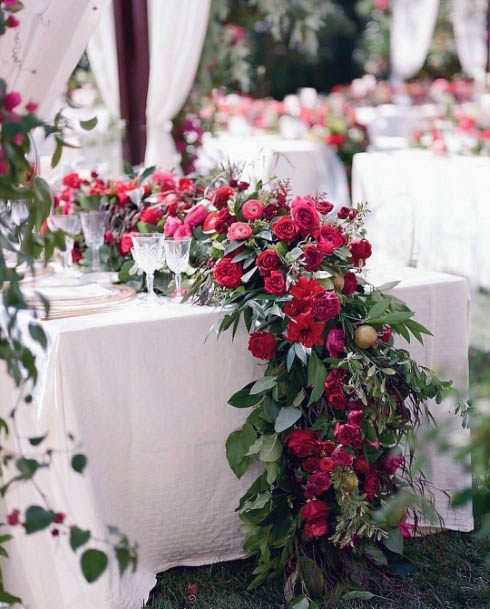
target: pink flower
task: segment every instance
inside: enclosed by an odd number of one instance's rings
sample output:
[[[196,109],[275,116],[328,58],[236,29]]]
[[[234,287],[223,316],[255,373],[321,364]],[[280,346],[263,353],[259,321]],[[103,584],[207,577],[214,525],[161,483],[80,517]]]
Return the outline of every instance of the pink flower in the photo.
[[[30,113],[36,112],[36,111],[38,108],[38,104],[31,101],[30,101],[26,104],[26,108],[25,106],[27,112]]]
[[[255,199],[247,200],[242,207],[242,213],[245,219],[250,220],[255,220],[261,217],[263,213],[264,209],[263,205],[260,201]]]
[[[4,101],[4,106],[7,111],[11,111],[21,103],[22,99],[20,93],[16,92],[10,92],[5,96]]]
[[[192,236],[192,231],[191,227],[187,224],[183,224],[179,226],[178,226],[173,235],[173,238],[176,240],[187,238]]]
[[[208,209],[203,205],[197,205],[193,208],[192,208],[185,218],[184,223],[188,225],[192,228],[203,224],[206,219],[208,215]]]
[[[232,223],[227,233],[227,239],[231,241],[238,240],[245,240],[249,238],[252,234],[252,230],[251,226],[245,223],[241,222]]]
[[[338,358],[345,349],[345,334],[343,330],[338,328],[332,328],[327,335],[326,346],[329,351],[330,358]]]
[[[6,27],[13,28],[14,28],[18,27],[20,23],[18,19],[13,15],[9,15],[9,16],[5,22]]]
[[[173,237],[177,229],[182,225],[182,221],[178,218],[173,216],[169,216],[166,221],[164,227],[164,233],[165,237]]]
[[[19,524],[20,522],[20,512],[18,509],[14,509],[13,511],[9,513],[7,517],[7,521],[10,526],[15,526]]]
[[[325,291],[315,297],[313,303],[314,315],[317,320],[325,322],[337,316],[341,310],[341,304],[338,295],[333,291]]]

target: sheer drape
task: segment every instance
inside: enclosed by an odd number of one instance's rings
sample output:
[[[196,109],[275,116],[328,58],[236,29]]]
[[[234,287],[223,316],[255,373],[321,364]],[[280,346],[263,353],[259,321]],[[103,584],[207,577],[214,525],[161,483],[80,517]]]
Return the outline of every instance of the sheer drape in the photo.
[[[146,164],[156,164],[170,169],[176,163],[176,152],[171,133],[171,121],[181,108],[187,97],[195,77],[207,28],[210,0],[155,0],[148,0],[150,47],[150,78],[147,102],[147,131]]]
[[[90,40],[87,47],[87,52],[91,68],[103,101],[112,116],[119,118],[120,114],[119,86],[114,16],[112,3],[110,3],[102,10],[102,17],[98,26]]]
[[[487,11],[487,0],[453,0],[453,6],[452,17],[458,55],[461,64],[467,75],[472,77],[478,82],[483,82],[485,77],[487,59],[488,45],[486,41],[487,35],[486,15]]]
[[[10,88],[20,92],[24,100],[32,100],[39,104],[39,113],[42,117],[47,115],[56,97],[62,92],[67,80],[82,54],[102,15],[102,9],[106,7],[110,0],[31,0],[25,3],[25,9],[19,13],[20,26],[0,38],[0,75],[6,78]]]
[[[412,77],[422,68],[429,50],[437,17],[439,5],[439,0],[393,0],[390,40],[392,73],[395,79],[404,80]]]

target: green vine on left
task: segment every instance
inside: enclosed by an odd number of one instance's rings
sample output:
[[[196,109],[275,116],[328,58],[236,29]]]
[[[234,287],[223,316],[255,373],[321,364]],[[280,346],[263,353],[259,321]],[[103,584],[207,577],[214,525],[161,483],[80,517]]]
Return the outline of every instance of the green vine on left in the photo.
[[[109,551],[113,553],[121,574],[129,567],[136,568],[137,559],[136,548],[117,527],[108,527],[107,536],[102,539],[96,537],[50,503],[37,476],[39,471],[50,467],[54,458],[64,458],[47,446],[47,435],[24,438],[16,414],[20,408],[28,408],[32,401],[32,390],[37,381],[36,357],[26,343],[25,330],[21,330],[21,320],[30,310],[22,291],[22,280],[26,272],[35,274],[35,261],[50,259],[55,247],[65,249],[63,233],[41,230],[52,207],[52,195],[48,184],[38,175],[39,169],[31,134],[35,128],[43,129],[45,137],[54,137],[56,147],[52,162],[53,167],[59,162],[65,144],[63,133],[68,126],[62,116],[58,115],[52,125],[48,125],[36,116],[37,105],[31,100],[23,100],[20,92],[9,90],[5,80],[0,78],[0,286],[4,321],[0,326],[0,359],[5,362],[6,369],[16,388],[16,402],[0,415],[0,494],[3,498],[17,484],[30,484],[37,501],[23,510],[15,509],[8,514],[7,523],[0,525],[0,556],[8,560],[8,550],[4,545],[12,539],[11,530],[22,527],[27,535],[43,532],[64,539],[79,557],[81,570],[89,583],[96,581],[109,565]],[[17,0],[0,0],[0,35],[12,35],[11,30],[19,26],[18,14],[24,6]],[[77,451],[74,437],[68,437],[72,447],[71,466],[75,475],[82,475],[88,462],[86,456]],[[44,350],[47,346],[47,337],[31,310],[32,319],[28,324],[29,339],[37,342]],[[5,589],[0,578],[0,603],[17,604],[21,599]],[[15,449],[7,448],[7,437],[14,435]],[[81,124],[82,128],[89,129],[96,125],[94,120]],[[45,301],[45,308],[49,310],[49,303]],[[20,447],[28,445],[28,452]]]

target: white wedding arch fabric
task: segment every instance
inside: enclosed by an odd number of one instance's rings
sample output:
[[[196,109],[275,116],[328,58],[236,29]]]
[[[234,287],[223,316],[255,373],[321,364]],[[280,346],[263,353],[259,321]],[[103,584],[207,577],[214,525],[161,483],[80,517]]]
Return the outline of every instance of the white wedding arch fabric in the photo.
[[[439,5],[439,0],[393,0],[390,39],[391,62],[393,77],[397,80],[405,80],[412,77],[422,68],[429,50],[437,17]]]
[[[0,76],[6,79],[10,89],[18,91],[26,102],[31,100],[39,104],[38,114],[43,118],[48,115],[56,98],[62,91],[70,75],[80,58],[88,42],[102,15],[102,11],[111,0],[30,0],[19,15],[20,26],[0,38]]]
[[[177,153],[171,134],[172,120],[182,107],[189,93],[195,77],[207,28],[211,0],[165,0],[148,0],[150,51],[150,72],[146,111],[147,127],[147,142],[145,164],[157,164],[168,169],[176,164]]]
[[[487,11],[487,4],[488,0],[453,0],[453,5],[452,18],[457,50],[459,59],[462,66],[467,75],[472,77],[478,82],[483,82],[485,78],[488,48],[486,15]]]

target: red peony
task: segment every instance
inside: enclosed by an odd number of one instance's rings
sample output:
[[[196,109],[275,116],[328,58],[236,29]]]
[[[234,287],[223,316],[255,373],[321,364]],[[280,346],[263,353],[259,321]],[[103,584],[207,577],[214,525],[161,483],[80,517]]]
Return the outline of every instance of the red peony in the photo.
[[[314,207],[311,204],[300,197],[296,197],[291,204],[291,212],[292,218],[299,232],[304,236],[314,233],[320,226],[320,218]]]
[[[306,246],[303,253],[303,257],[305,261],[305,269],[309,272],[313,272],[317,270],[321,264],[323,260],[323,255],[318,246],[311,244]]]
[[[318,454],[317,435],[313,430],[306,429],[304,430],[294,430],[288,434],[284,442],[287,449],[294,457],[303,458]]]
[[[155,225],[161,220],[164,214],[163,210],[158,207],[151,207],[144,209],[141,215],[141,222],[150,224]]]
[[[277,271],[272,271],[269,276],[265,277],[264,282],[264,288],[267,293],[272,294],[279,295],[283,295],[286,291],[286,285],[285,276],[281,272]]]
[[[228,258],[224,258],[219,261],[214,270],[214,277],[218,284],[229,289],[237,288],[241,285],[242,269],[241,265],[238,263],[234,263]]]
[[[332,291],[324,291],[324,292],[315,296],[313,303],[314,317],[320,321],[325,322],[337,316],[341,310],[340,300],[336,292]]]
[[[328,256],[332,255],[334,250],[343,247],[346,243],[346,238],[340,229],[328,224],[326,224],[320,228],[317,234],[317,240],[321,251]]]
[[[242,207],[241,210],[244,218],[248,220],[255,220],[259,218],[263,215],[264,209],[263,205],[260,201],[255,199],[252,199],[245,202]]]
[[[277,341],[273,335],[267,332],[255,332],[249,337],[248,348],[253,356],[259,359],[268,361],[272,360],[276,352]]]
[[[295,239],[297,235],[297,231],[294,223],[289,217],[283,216],[273,224],[272,229],[274,234],[279,240],[287,242],[291,242]]]
[[[343,330],[338,328],[332,328],[327,335],[326,346],[329,352],[329,356],[332,358],[338,358],[345,350],[345,334]]]
[[[332,458],[336,465],[343,467],[350,467],[353,463],[354,459],[352,454],[351,454],[342,446],[338,446],[332,454]]]
[[[350,252],[353,260],[353,264],[357,266],[365,264],[366,259],[370,257],[372,252],[372,247],[368,240],[364,239],[359,239],[353,241],[350,245]]]
[[[277,270],[280,266],[281,262],[279,256],[275,250],[268,249],[263,251],[258,255],[256,260],[256,264],[259,270],[260,276],[268,276],[273,271]]]
[[[221,209],[227,206],[228,200],[233,197],[235,191],[232,187],[228,186],[222,186],[215,191],[212,196],[211,201],[212,205],[218,209]]]
[[[290,321],[287,326],[287,339],[291,342],[299,342],[307,348],[322,344],[322,333],[324,328],[324,324],[319,322],[315,322],[312,316],[306,313],[300,315],[295,319]]]
[[[355,293],[358,284],[356,276],[353,272],[349,272],[344,275],[344,285],[342,290],[343,294],[349,296]]]

